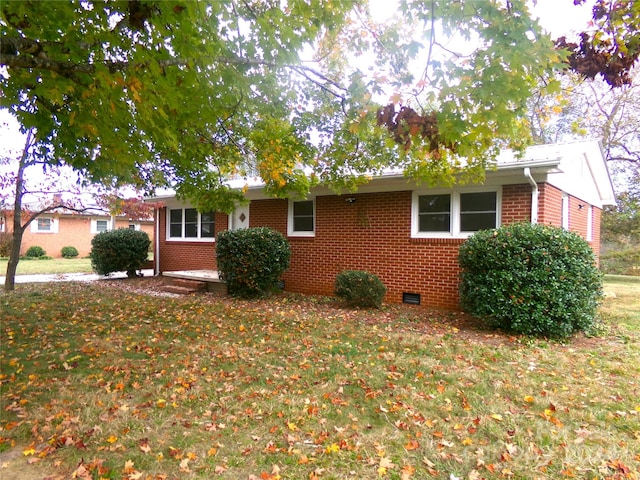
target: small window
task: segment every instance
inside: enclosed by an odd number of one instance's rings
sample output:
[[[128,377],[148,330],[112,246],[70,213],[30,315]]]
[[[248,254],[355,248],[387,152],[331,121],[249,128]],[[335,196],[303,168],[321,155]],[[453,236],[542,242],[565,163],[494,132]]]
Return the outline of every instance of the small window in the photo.
[[[205,241],[213,241],[215,237],[215,212],[210,212],[200,213],[193,208],[168,209],[168,222],[167,239],[174,240]]]
[[[31,224],[31,233],[57,233],[58,222],[54,219],[49,217],[37,217]]]
[[[485,229],[496,228],[496,215],[497,211],[496,192],[482,192],[480,193],[464,193],[460,194],[460,230],[463,232],[474,232]]]
[[[424,232],[449,232],[451,227],[451,194],[443,194],[441,195],[421,195],[419,198],[419,231]]]
[[[108,229],[108,221],[106,220],[96,220],[96,232],[99,233],[106,232]]]
[[[201,237],[206,238],[214,238],[215,234],[215,214],[210,212],[201,214]]]
[[[313,236],[315,233],[315,200],[305,200],[303,201],[290,201],[289,208],[288,234],[292,236]]]
[[[588,207],[587,214],[587,225],[586,240],[589,241],[593,241],[593,235],[594,231],[593,224],[593,208],[590,204]]]
[[[198,238],[198,214],[196,209],[191,208],[184,210],[184,237],[189,238]]]
[[[170,218],[169,237],[174,238],[178,238],[182,237],[182,217],[183,209],[170,209]]]
[[[51,222],[52,224],[52,222],[50,218],[39,218],[35,221],[37,221],[37,230],[40,232],[51,232],[52,228]]]

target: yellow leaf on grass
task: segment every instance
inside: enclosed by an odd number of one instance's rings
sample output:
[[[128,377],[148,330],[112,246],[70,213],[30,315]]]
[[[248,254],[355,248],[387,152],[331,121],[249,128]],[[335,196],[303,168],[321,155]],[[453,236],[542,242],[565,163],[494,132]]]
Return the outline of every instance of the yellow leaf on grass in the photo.
[[[534,397],[529,395],[528,395],[524,397],[524,401],[528,403],[533,403],[534,401]]]
[[[36,452],[34,448],[30,448],[23,450],[23,452],[22,452],[24,456],[34,455]]]
[[[116,436],[112,435],[106,439],[107,442],[112,444],[116,442],[119,439]]]
[[[498,422],[503,421],[503,419],[502,415],[498,414],[491,414],[490,417]]]

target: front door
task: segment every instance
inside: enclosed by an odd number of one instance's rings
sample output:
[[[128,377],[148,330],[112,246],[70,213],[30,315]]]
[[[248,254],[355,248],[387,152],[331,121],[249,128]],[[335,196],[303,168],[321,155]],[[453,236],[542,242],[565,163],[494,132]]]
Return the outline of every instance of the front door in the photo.
[[[236,230],[249,227],[249,204],[244,205],[237,205],[234,211],[229,217],[229,230]]]

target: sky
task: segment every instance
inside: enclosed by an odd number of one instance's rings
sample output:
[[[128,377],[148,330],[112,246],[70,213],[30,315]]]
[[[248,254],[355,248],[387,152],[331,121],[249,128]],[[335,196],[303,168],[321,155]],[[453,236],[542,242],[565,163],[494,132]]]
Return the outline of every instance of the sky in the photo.
[[[538,17],[543,28],[555,38],[565,35],[570,36],[580,29],[584,29],[589,22],[593,0],[589,0],[583,5],[575,6],[572,0],[531,0],[531,8],[534,16]],[[4,109],[0,109],[0,156],[4,157],[8,155],[14,158],[20,153],[24,143],[24,137],[19,131],[19,126],[13,117]],[[396,0],[371,0],[372,13],[377,20],[382,21],[393,13]],[[482,0],[466,0],[470,1],[484,1]]]

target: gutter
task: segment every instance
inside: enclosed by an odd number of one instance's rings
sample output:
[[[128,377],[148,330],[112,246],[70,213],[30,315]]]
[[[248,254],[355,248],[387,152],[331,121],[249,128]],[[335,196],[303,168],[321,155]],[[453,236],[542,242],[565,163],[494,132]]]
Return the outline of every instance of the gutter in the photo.
[[[523,172],[529,183],[532,187],[531,200],[531,224],[538,224],[539,191],[538,185],[535,181],[531,173],[530,167],[525,167]]]

